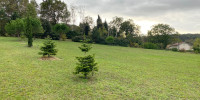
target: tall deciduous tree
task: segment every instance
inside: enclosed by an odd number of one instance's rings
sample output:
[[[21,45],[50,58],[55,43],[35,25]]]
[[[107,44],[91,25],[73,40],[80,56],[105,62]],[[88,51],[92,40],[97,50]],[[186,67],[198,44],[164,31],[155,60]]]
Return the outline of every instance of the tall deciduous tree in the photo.
[[[68,16],[69,18],[69,12],[67,8],[67,5],[63,2],[60,0],[43,0],[43,2],[39,5],[41,5],[41,9],[40,13],[42,18],[45,19],[46,19],[52,23],[54,25],[58,23],[58,22],[67,18]]]
[[[39,7],[39,6],[36,1],[37,0],[30,0],[30,4],[32,4],[34,6],[35,10],[37,13],[38,15],[40,10]]]
[[[171,37],[175,34],[177,34],[177,33],[174,28],[169,25],[165,24],[156,24],[158,25],[154,25],[152,29],[148,32],[148,35],[150,39],[150,42],[156,43],[160,43],[163,44],[164,49],[165,49],[167,45],[171,43],[173,41],[171,41],[173,37]]]
[[[17,13],[19,12],[14,12],[11,16],[11,20],[17,20],[15,19],[20,18],[19,14]]]
[[[88,16],[86,16],[83,20],[83,21],[84,22],[80,23],[79,27],[80,25],[81,31],[82,31],[84,35],[89,35],[89,33],[91,29],[91,25],[93,24],[93,20],[92,17]]]
[[[121,31],[125,31],[126,36],[129,35],[134,35],[134,36],[138,35],[138,30],[139,30],[137,25],[133,22],[134,21],[130,19],[126,21],[125,21],[121,24],[120,29]]]
[[[29,1],[27,0],[0,0],[0,9],[4,8],[6,13],[10,18],[11,16],[14,12],[16,12],[21,16],[25,16],[26,12],[26,9]]]
[[[89,16],[87,16],[83,19],[83,23],[88,23],[91,27],[94,22],[93,18]]]
[[[123,18],[121,17],[116,17],[118,16],[114,17],[112,21],[110,22],[110,26],[114,29],[118,30],[117,31],[115,34],[115,37],[118,37],[119,35],[119,33],[120,27],[123,22]]]

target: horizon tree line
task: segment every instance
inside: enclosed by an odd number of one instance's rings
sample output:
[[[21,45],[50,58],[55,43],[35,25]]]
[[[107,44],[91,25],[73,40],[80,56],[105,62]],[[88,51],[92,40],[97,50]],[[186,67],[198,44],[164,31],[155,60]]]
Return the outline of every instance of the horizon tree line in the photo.
[[[32,32],[34,38],[45,38],[49,35],[52,39],[57,40],[59,39],[66,40],[61,38],[73,39],[77,40],[78,37],[80,41],[85,35],[92,42],[106,44],[106,38],[113,38],[114,44],[124,46],[131,46],[136,47],[143,44],[143,42],[151,42],[156,44],[163,45],[161,47],[165,49],[167,45],[173,42],[173,39],[178,32],[172,27],[166,24],[158,24],[154,26],[148,33],[147,38],[140,36],[140,26],[134,23],[133,19],[128,19],[126,20],[122,17],[115,17],[108,23],[105,19],[104,23],[99,15],[96,22],[96,25],[94,25],[94,21],[92,17],[88,16],[85,17],[84,8],[79,9],[75,6],[68,7],[66,3],[60,0],[44,0],[39,4],[34,0],[20,0],[1,0],[0,3],[0,36],[15,36],[19,37],[25,34],[26,31],[20,30],[25,28],[14,27],[19,25],[23,27],[23,21],[19,21],[26,18],[28,13],[30,14],[28,15],[39,20],[39,24],[35,19],[32,24],[38,23],[38,28],[32,30],[37,32]],[[79,25],[75,25],[77,18],[77,14],[79,12],[81,21]],[[63,25],[59,30],[55,31],[56,29],[55,27],[56,25],[58,30],[59,23]],[[28,7],[28,5],[32,5],[32,7]],[[68,24],[71,20],[72,24]],[[39,27],[42,26],[42,28]]]

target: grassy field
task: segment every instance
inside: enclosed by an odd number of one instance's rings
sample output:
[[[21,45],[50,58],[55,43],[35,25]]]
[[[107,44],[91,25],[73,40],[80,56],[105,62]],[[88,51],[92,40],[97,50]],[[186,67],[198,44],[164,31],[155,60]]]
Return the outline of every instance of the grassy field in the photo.
[[[61,41],[56,41],[58,52],[57,57],[61,60],[47,61],[38,60],[42,56],[38,55],[39,49],[42,46],[43,40],[34,40],[34,47],[28,48],[26,42],[22,42],[17,38],[0,37],[0,99],[32,99],[36,100],[41,99],[56,100],[65,99],[79,99],[83,100],[94,99],[162,99],[200,99],[200,55],[160,50],[149,50],[114,46],[98,45],[94,44],[91,53],[96,53],[96,61],[98,62],[99,72],[95,74],[95,76],[89,79],[82,79],[72,73],[76,65],[76,61],[75,57],[82,55],[81,51],[77,48],[82,44],[68,41],[63,42]]]

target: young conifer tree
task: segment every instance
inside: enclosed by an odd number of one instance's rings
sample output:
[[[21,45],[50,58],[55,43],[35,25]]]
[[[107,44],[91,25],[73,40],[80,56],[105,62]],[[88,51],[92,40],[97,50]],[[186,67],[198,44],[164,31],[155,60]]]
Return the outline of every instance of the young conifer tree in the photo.
[[[31,38],[33,38],[32,29],[31,18],[28,16],[26,20],[27,21],[26,28],[26,32],[28,39],[28,47],[32,47],[33,46],[32,41],[33,43],[33,39]]]
[[[43,46],[39,49],[43,52],[39,52],[40,55],[43,55],[43,57],[46,56],[51,57],[51,55],[56,55],[57,51],[58,50],[54,48],[56,47],[55,43],[56,42],[53,42],[49,36],[45,39],[47,40],[44,42],[44,46]]]
[[[77,66],[76,66],[74,74],[80,74],[80,73],[84,75],[85,78],[87,78],[87,77],[91,72],[93,77],[94,72],[99,70],[98,69],[96,66],[98,64],[96,63],[94,57],[96,56],[94,55],[86,55],[92,48],[91,45],[84,43],[79,47],[79,49],[86,54],[84,55],[86,56],[82,57],[76,57],[76,58],[78,61]]]

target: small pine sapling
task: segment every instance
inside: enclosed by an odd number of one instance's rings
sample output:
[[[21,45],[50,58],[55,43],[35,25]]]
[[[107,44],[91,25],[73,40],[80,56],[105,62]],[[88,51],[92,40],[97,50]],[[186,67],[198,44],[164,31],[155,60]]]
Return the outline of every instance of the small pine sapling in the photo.
[[[43,57],[46,56],[51,57],[51,55],[56,55],[57,51],[57,49],[55,49],[56,45],[55,46],[55,42],[53,42],[49,36],[45,39],[47,40],[44,42],[44,46],[43,46],[39,49],[43,52],[39,52],[39,55],[43,55]]]
[[[91,45],[84,43],[79,47],[80,50],[86,54],[88,52],[92,49]]]
[[[96,68],[97,63],[95,63],[95,55],[87,55],[83,57],[76,57],[76,58],[78,61],[77,66],[76,66],[74,74],[80,74],[80,73],[84,75],[85,78],[87,78],[87,77],[91,72],[93,77],[94,72],[99,70],[98,69],[97,66]],[[79,48],[80,50],[86,54],[86,53],[90,51],[92,47],[90,47],[92,46],[85,43],[83,43]]]

